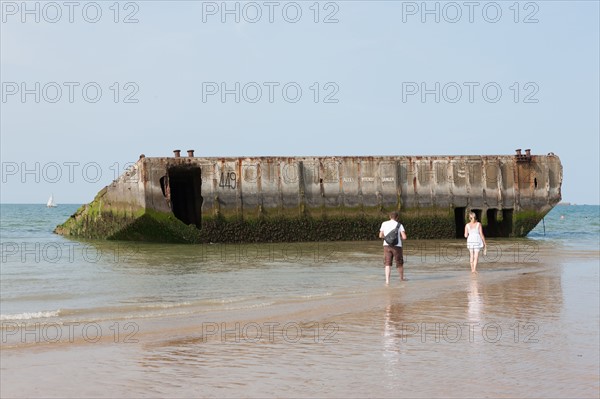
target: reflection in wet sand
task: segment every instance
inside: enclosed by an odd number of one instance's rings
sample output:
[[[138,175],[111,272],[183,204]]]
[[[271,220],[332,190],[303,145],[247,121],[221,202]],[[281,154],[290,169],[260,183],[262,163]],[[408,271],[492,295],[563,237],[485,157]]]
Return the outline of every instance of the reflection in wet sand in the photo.
[[[385,363],[387,373],[393,376],[393,371],[396,365],[400,362],[402,354],[402,342],[406,337],[402,320],[403,311],[405,305],[401,303],[389,303],[385,309],[383,335],[383,352],[382,352]]]
[[[468,318],[469,322],[475,323],[479,323],[481,320],[481,315],[484,306],[483,299],[479,294],[478,287],[479,284],[477,278],[477,274],[471,276],[470,287],[468,294]]]
[[[367,272],[361,290],[337,292],[330,287],[341,282],[339,270],[345,270],[346,285],[352,284],[348,265],[325,265],[316,273],[304,274],[305,267],[290,268],[287,273],[295,273],[292,284],[283,279],[279,290],[288,290],[297,285],[297,279],[319,276],[330,295],[282,301],[269,307],[209,311],[202,307],[197,313],[153,319],[140,325],[139,343],[129,345],[81,344],[39,353],[27,347],[2,351],[3,373],[2,396],[32,396],[42,388],[41,380],[59,396],[73,396],[75,392],[97,397],[131,396],[144,397],[294,397],[299,395],[315,397],[598,397],[598,275],[596,258],[587,253],[568,256],[553,248],[542,248],[538,255],[540,261],[515,265],[510,263],[482,264],[478,275],[472,277],[460,263],[406,264],[412,280],[382,288],[379,261]],[[369,258],[360,253],[356,258],[348,257],[343,262],[368,267]],[[114,381],[114,387],[107,392],[102,381]],[[279,322],[271,336],[264,327]],[[63,382],[57,374],[77,377]],[[423,253],[423,259],[435,259],[435,254]],[[88,363],[77,361],[78,356],[94,360]],[[30,369],[44,377],[37,380]],[[378,247],[372,254],[379,259]],[[52,366],[61,363],[60,371]]]

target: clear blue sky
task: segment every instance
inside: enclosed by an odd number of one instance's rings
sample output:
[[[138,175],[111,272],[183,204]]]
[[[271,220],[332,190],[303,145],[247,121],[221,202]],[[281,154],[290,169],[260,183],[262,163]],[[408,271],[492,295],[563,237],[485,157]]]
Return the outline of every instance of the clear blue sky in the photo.
[[[330,2],[226,2],[185,1],[83,2],[39,2],[3,1],[1,32],[1,144],[2,182],[1,203],[43,203],[52,192],[58,203],[87,203],[143,152],[146,156],[170,156],[173,149],[195,149],[196,156],[413,155],[513,154],[516,148],[531,148],[533,154],[557,153],[564,167],[563,200],[581,204],[599,204],[599,86],[599,1],[469,2],[334,1]]]

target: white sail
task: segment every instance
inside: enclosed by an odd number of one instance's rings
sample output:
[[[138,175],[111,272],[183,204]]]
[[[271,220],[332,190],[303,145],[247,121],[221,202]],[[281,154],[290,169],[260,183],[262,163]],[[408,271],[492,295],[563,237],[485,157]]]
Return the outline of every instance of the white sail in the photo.
[[[51,195],[48,200],[47,205],[47,207],[55,207],[57,206],[55,202],[54,203],[53,195]]]

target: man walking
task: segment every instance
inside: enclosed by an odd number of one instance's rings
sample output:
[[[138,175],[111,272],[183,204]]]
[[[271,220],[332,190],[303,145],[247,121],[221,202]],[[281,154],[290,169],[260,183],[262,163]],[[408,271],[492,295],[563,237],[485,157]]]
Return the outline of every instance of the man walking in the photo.
[[[407,281],[404,277],[403,262],[404,264],[402,246],[402,240],[406,240],[407,238],[404,227],[398,220],[398,213],[395,211],[389,213],[390,220],[383,222],[379,232],[379,238],[385,238],[387,234],[396,229],[398,229],[398,237],[396,245],[389,245],[385,239],[383,243],[384,255],[384,261],[386,284],[389,284],[392,262],[395,260],[397,268],[399,272],[401,281]]]

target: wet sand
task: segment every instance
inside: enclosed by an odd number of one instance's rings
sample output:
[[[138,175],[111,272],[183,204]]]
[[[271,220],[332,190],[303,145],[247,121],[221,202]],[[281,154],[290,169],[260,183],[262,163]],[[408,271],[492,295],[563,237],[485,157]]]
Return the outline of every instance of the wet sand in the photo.
[[[598,397],[600,393],[599,296],[598,251],[540,243],[535,253],[509,252],[509,243],[502,245],[505,256],[497,262],[481,262],[477,276],[469,273],[469,265],[438,254],[439,246],[407,254],[406,275],[410,280],[402,283],[393,269],[391,286],[383,285],[383,268],[379,267],[379,250],[349,254],[347,262],[372,262],[373,280],[378,282],[361,292],[348,292],[262,307],[171,316],[100,323],[103,334],[87,331],[87,338],[72,325],[73,339],[59,342],[19,342],[19,334],[10,335],[3,329],[1,397],[319,397]],[[413,243],[413,248],[430,244],[426,241]]]

